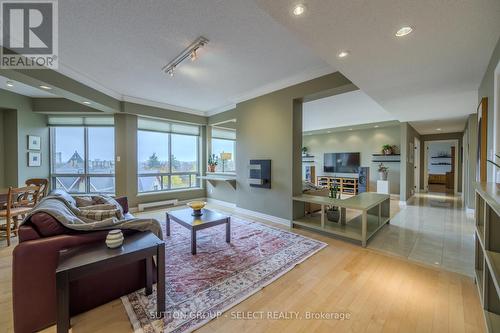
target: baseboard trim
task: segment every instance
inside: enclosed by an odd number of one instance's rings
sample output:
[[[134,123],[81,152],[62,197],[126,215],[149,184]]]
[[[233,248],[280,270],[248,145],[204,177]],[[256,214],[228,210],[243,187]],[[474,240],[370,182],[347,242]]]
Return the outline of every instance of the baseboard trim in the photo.
[[[236,208],[236,204],[234,203],[222,200],[220,200],[212,198],[206,198],[206,200],[207,202],[212,204],[221,206],[231,208]]]
[[[191,201],[204,201],[208,199],[204,197],[198,197],[200,198],[195,198],[184,200],[179,200],[175,199],[176,203],[173,205],[164,205],[152,206],[154,207],[158,207],[157,210],[162,209],[170,207],[176,207],[181,205],[185,205],[187,203]],[[129,207],[129,212],[132,213],[144,212],[145,211],[140,211],[138,206],[134,207]],[[151,209],[154,210],[156,210],[155,209]]]
[[[246,209],[240,207],[236,207],[234,212],[254,217],[259,218],[266,220],[289,227],[291,226],[290,220],[285,219],[271,215]]]

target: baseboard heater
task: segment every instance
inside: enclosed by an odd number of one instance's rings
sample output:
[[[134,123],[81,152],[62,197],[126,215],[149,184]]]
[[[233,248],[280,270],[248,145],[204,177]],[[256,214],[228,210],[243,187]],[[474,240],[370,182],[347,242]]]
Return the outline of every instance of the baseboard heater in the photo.
[[[178,199],[173,199],[171,200],[161,201],[146,203],[138,204],[138,211],[142,212],[146,208],[148,208],[160,206],[167,206],[171,205],[174,206],[178,204]]]

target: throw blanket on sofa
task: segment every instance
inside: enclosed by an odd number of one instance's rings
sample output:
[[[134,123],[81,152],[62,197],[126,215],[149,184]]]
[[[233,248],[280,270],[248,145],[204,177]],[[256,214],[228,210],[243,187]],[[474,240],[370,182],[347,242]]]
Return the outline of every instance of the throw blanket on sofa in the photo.
[[[140,231],[150,231],[154,233],[162,240],[161,224],[155,219],[143,218],[127,218],[118,202],[112,198],[107,196],[95,196],[92,198],[96,204],[83,207],[78,207],[74,198],[65,192],[61,191],[54,191],[53,194],[43,198],[26,217],[23,222],[28,220],[31,215],[42,212],[50,215],[60,223],[70,229],[81,231],[90,231],[116,229],[130,229]]]

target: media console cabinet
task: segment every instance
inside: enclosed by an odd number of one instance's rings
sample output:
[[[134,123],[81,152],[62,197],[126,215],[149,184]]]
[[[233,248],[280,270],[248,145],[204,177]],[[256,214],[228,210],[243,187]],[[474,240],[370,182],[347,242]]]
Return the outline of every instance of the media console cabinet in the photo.
[[[316,181],[316,185],[330,188],[334,186],[334,185],[338,185],[341,194],[354,195],[358,194],[358,178],[350,177],[343,177],[321,176],[317,176]]]

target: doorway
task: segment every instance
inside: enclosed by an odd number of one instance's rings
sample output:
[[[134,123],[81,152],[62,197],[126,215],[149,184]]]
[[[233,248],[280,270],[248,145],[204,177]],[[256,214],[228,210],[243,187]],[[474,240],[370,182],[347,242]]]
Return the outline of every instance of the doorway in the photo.
[[[445,193],[454,194],[458,194],[458,161],[457,150],[459,146],[458,140],[438,140],[434,141],[425,141],[424,166],[424,187],[427,192]]]
[[[415,193],[421,192],[420,191],[420,141],[421,140],[416,137],[414,139],[414,167],[413,165],[414,171],[414,189]]]

